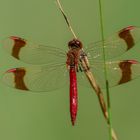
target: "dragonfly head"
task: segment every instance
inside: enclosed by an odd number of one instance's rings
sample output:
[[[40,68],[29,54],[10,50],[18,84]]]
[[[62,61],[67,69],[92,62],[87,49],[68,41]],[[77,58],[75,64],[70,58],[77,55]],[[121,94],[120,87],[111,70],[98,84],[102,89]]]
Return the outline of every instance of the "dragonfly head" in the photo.
[[[69,49],[77,49],[75,48],[81,49],[82,47],[82,42],[76,39],[72,39],[74,40],[69,41],[68,45]]]

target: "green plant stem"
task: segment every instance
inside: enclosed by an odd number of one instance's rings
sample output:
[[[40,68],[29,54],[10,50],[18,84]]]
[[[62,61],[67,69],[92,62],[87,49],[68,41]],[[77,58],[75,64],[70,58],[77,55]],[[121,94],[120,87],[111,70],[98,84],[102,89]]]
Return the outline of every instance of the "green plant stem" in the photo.
[[[106,90],[107,102],[108,116],[109,131],[109,140],[112,140],[112,128],[111,113],[111,107],[110,96],[109,87],[109,83],[107,78],[107,74],[106,61],[106,57],[104,45],[104,33],[103,20],[102,9],[101,0],[99,0],[99,6],[100,20],[101,36],[102,42],[103,54],[104,68],[104,73],[106,84]]]

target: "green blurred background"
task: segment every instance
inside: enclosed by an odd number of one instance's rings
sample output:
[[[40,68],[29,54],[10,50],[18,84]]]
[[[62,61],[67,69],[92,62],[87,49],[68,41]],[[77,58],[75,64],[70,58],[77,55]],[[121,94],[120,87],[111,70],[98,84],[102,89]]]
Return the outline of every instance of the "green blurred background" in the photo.
[[[24,92],[10,88],[1,83],[0,84],[0,140],[86,140],[108,140],[108,131],[106,123],[101,112],[97,98],[95,94],[91,89],[79,87],[79,108],[76,125],[73,128],[71,125],[69,111],[69,89],[64,87],[64,88],[45,94],[33,94],[30,92]],[[67,47],[67,42],[72,39],[72,36],[68,29],[62,16],[54,0],[0,0],[0,40],[8,36],[14,35],[23,37],[29,40],[42,44],[47,44],[62,48]],[[140,139],[140,108],[139,110],[140,102],[140,79],[137,79],[124,85],[118,86],[110,89],[111,94],[112,112],[112,116],[113,126],[118,134],[119,140],[136,140]],[[78,0],[61,0],[65,10],[72,23],[72,25],[77,35],[84,44],[85,45],[100,40],[101,36],[100,29],[98,0],[88,0],[84,1]],[[102,0],[104,23],[104,29],[106,37],[124,27],[131,25],[140,26],[140,0],[107,0]],[[14,59],[3,51],[2,46],[0,49],[0,76],[6,70],[14,67],[27,65]],[[128,53],[123,56],[126,58],[132,58],[140,61],[140,43],[136,47]]]

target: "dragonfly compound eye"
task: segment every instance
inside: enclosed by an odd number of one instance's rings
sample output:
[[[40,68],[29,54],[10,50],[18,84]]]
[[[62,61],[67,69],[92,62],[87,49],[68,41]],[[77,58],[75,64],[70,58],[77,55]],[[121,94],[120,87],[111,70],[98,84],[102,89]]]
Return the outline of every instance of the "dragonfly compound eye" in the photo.
[[[69,42],[68,44],[69,48],[80,48],[81,50],[82,46],[82,42],[76,39],[74,39],[70,41]]]

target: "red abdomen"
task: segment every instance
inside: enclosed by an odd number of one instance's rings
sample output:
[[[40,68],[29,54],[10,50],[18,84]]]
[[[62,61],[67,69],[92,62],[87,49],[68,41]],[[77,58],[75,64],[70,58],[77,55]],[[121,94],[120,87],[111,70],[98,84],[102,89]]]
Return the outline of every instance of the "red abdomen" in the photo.
[[[72,125],[76,124],[75,123],[77,113],[78,103],[77,87],[77,82],[76,71],[74,67],[70,67],[69,75],[70,77],[70,112]]]

